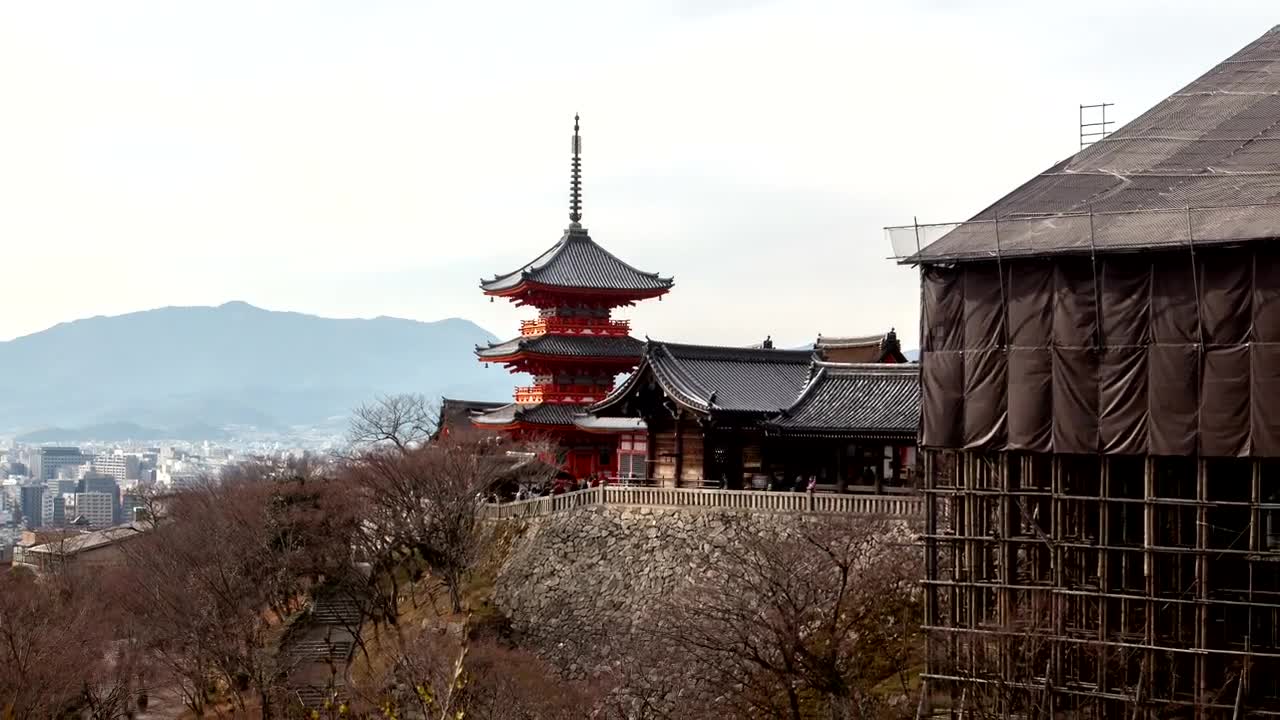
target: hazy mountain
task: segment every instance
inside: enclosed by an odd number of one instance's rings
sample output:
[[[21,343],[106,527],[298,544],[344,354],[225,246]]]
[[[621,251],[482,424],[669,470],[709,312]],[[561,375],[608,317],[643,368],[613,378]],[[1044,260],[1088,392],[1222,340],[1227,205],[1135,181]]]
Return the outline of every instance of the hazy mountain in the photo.
[[[179,432],[185,427],[239,425],[279,428],[291,425],[343,424],[350,408],[381,393],[407,392],[495,400],[511,396],[512,377],[500,368],[485,369],[473,356],[474,345],[495,339],[486,331],[468,320],[450,319],[427,323],[385,317],[349,320],[264,310],[238,301],[215,307],[170,307],[118,316],[78,320],[0,344],[0,430],[27,430],[50,427],[101,426],[103,430],[129,432],[128,422],[142,432]]]
[[[129,422],[108,422],[73,428],[53,427],[20,434],[15,439],[20,442],[37,444],[46,443],[75,442],[89,440],[105,441],[152,440],[168,439],[179,440],[189,439],[196,440],[215,440],[225,433],[217,428],[207,428],[212,434],[201,434],[197,437],[177,436],[175,430],[166,430],[145,427]]]
[[[107,442],[214,441],[222,441],[232,438],[233,434],[226,428],[205,423],[191,423],[165,429],[146,427],[130,422],[105,422],[70,428],[60,427],[50,427],[20,434],[13,438],[19,442],[35,444],[75,444],[88,441]]]

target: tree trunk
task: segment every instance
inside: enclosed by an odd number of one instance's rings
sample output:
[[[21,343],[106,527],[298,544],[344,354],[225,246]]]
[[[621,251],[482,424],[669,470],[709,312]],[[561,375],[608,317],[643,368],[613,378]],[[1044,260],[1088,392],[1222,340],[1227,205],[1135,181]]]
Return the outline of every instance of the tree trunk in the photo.
[[[798,695],[793,687],[788,686],[787,689],[788,702],[791,713],[792,720],[803,720],[801,712],[800,702]]]
[[[446,581],[448,588],[452,611],[454,613],[462,613],[462,602],[460,592],[460,580],[451,573],[446,576]]]

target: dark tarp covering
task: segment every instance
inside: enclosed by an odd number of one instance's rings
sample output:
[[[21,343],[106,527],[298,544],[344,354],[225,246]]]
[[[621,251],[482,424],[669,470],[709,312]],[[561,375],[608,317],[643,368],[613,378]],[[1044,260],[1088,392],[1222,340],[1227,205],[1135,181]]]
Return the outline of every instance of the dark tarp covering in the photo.
[[[1280,457],[1280,247],[1259,243],[1250,246],[1134,255],[1032,259],[923,267],[922,446],[929,447],[1076,453]]]

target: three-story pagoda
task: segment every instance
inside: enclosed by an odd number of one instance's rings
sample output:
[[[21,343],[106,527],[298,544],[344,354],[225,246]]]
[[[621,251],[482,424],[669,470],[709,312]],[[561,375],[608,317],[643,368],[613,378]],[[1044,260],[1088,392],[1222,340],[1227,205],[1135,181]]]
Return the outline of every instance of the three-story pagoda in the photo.
[[[578,423],[588,406],[607,397],[618,374],[634,370],[642,354],[642,343],[631,336],[629,321],[612,318],[613,310],[668,293],[674,280],[635,269],[596,244],[581,223],[581,139],[576,115],[572,151],[569,225],[558,243],[521,268],[479,283],[486,296],[508,298],[517,305],[538,308],[537,318],[522,321],[519,337],[475,349],[482,362],[502,364],[512,371],[531,374],[534,384],[517,388],[514,403],[473,416],[473,422],[480,427],[501,429],[526,436],[545,436],[559,442],[565,451],[564,468],[577,477],[615,474],[618,438],[591,432]]]

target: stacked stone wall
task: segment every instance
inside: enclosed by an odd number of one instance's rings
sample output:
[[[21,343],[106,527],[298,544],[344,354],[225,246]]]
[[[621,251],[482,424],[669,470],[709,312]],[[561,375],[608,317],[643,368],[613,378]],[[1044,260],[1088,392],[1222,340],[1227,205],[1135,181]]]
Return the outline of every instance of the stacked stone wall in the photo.
[[[508,618],[521,643],[534,648],[572,679],[591,675],[613,656],[611,644],[627,639],[632,632],[646,633],[658,620],[665,601],[694,579],[691,575],[717,554],[743,542],[747,535],[775,538],[801,523],[831,522],[831,516],[790,513],[745,513],[733,511],[596,505],[528,520],[497,576],[494,599],[499,610]]]

